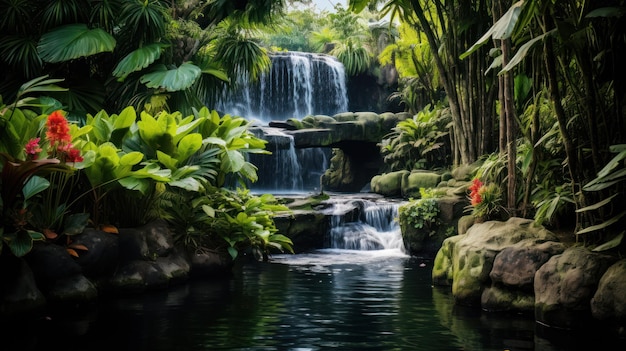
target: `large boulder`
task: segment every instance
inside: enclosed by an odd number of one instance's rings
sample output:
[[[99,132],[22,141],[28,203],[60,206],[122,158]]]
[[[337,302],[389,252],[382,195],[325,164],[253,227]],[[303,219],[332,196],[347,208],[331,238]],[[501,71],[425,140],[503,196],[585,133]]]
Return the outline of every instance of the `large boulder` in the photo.
[[[490,311],[502,311],[532,313],[534,309],[534,280],[535,274],[539,268],[553,256],[562,253],[565,249],[565,244],[558,242],[548,241],[534,245],[528,245],[528,240],[524,240],[506,248],[496,255],[490,275],[491,285],[484,290],[480,300],[482,309]]]
[[[29,311],[38,309],[46,305],[47,300],[44,294],[39,290],[33,273],[30,267],[23,258],[18,258],[11,255],[0,255],[0,285],[0,316],[18,316],[24,311]]]
[[[441,247],[444,240],[453,235],[457,234],[455,229],[459,220],[462,216],[463,209],[467,202],[465,198],[457,196],[445,196],[440,198],[436,198],[437,206],[439,211],[434,222],[428,225],[417,228],[409,223],[407,217],[401,215],[399,219],[404,247],[410,255],[429,259],[433,259],[438,251]]]
[[[98,291],[95,285],[83,275],[82,268],[69,253],[64,246],[50,243],[38,243],[25,258],[33,272],[37,284],[37,288],[42,291],[45,296],[47,301],[64,302],[86,302],[95,300],[98,295]]]
[[[591,301],[591,312],[593,317],[598,320],[611,326],[613,332],[623,338],[626,336],[626,259],[622,259],[609,267],[600,280],[596,291]]]
[[[535,300],[535,319],[543,325],[564,329],[581,329],[592,325],[591,301],[595,294],[600,280],[610,266],[617,261],[615,257],[590,251],[586,247],[574,246],[565,250],[562,254],[553,256],[536,272],[534,288]]]
[[[118,267],[109,281],[109,285],[119,292],[140,292],[151,289],[166,287],[188,279],[191,266],[185,254],[175,247],[173,237],[165,221],[158,220],[140,227],[120,230],[120,251],[122,256]]]
[[[459,235],[445,239],[435,258],[432,275],[434,284],[452,284],[452,293],[458,305],[480,306],[483,291],[491,285],[490,275],[496,255],[506,248],[516,245],[529,246],[536,245],[548,241],[559,241],[555,235],[543,227],[528,219],[513,217],[505,222],[495,221],[474,224],[464,235]]]
[[[429,189],[430,188],[436,188],[441,181],[441,174],[436,172],[420,170],[416,170],[404,175],[401,186],[401,192],[403,197],[408,198],[420,198],[420,189],[423,188]]]
[[[294,249],[296,253],[305,252],[314,249],[324,247],[325,241],[325,236],[329,229],[329,222],[327,216],[322,212],[311,210],[295,210],[288,213],[281,213],[277,214],[273,217],[278,232],[288,237],[292,240]]]
[[[322,147],[333,148],[333,155],[329,167],[321,178],[321,185],[323,189],[336,192],[359,192],[369,187],[371,179],[380,172],[384,165],[378,144],[396,125],[400,121],[411,117],[406,113],[386,113],[380,114],[367,112],[344,112],[333,116],[319,115],[310,115],[305,117],[300,121],[291,119],[286,122],[274,122],[270,123],[271,128],[259,128],[260,137],[270,141],[266,147],[269,151],[281,148],[272,144],[276,141],[268,131],[273,130],[274,135],[278,129],[281,134],[290,136],[293,140],[293,145],[296,149]]]
[[[370,184],[372,192],[386,196],[393,197],[400,196],[401,194],[402,181],[405,176],[409,174],[409,171],[401,170],[382,174],[372,177]]]
[[[388,115],[383,116],[372,112],[346,112],[332,117],[323,115],[307,116],[299,123],[300,129],[287,128],[284,132],[293,136],[295,148],[322,147],[337,147],[346,142],[351,142],[378,143],[395,125],[399,120],[405,118],[404,114],[400,114],[392,117]],[[280,126],[276,122],[272,126]]]

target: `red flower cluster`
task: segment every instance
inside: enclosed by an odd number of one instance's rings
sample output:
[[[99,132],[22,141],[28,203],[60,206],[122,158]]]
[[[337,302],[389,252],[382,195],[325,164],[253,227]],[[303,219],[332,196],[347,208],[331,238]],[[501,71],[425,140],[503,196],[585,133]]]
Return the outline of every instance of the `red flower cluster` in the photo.
[[[477,178],[476,178],[472,181],[472,185],[468,188],[470,191],[470,195],[471,205],[473,206],[477,205],[482,202],[482,198],[480,192],[481,188],[483,187],[483,183]]]
[[[68,122],[59,109],[49,115],[46,122],[46,136],[49,142],[50,146],[48,153],[51,157],[57,157],[63,162],[82,162],[83,158],[80,154],[80,150],[73,147],[71,140],[70,130]],[[25,146],[25,152],[30,159],[37,159],[42,150],[40,146],[39,147],[40,138],[32,138]]]
[[[71,143],[71,137],[69,133],[69,125],[67,121],[58,109],[48,116],[46,124],[47,129],[46,136],[51,146],[60,145],[65,145]]]
[[[28,143],[26,144],[25,149],[27,155],[29,159],[36,160],[37,160],[42,149],[39,145],[40,138],[38,137],[39,138],[34,138],[30,139]]]

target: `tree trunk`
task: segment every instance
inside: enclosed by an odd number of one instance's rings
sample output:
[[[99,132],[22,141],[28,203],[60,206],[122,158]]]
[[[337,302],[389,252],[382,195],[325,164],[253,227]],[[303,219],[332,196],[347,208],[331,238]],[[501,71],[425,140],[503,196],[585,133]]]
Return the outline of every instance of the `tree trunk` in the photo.
[[[515,107],[513,78],[511,72],[505,72],[503,79],[504,86],[503,88],[504,106],[506,125],[507,179],[507,208],[511,216],[516,216],[516,184],[517,180],[516,163],[517,150],[516,146],[517,138],[517,124],[515,116]],[[509,61],[511,50],[511,43],[510,39],[502,40],[502,52],[503,58],[502,63],[504,67]]]

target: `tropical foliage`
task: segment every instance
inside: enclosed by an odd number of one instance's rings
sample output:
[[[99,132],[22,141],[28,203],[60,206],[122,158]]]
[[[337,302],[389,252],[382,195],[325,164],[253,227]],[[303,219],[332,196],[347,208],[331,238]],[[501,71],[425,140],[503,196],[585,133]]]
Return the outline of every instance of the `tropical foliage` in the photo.
[[[136,226],[158,217],[174,219],[182,205],[178,202],[164,201],[176,194],[203,211],[205,217],[201,221],[214,223],[214,210],[209,216],[207,199],[216,198],[211,204],[217,209],[225,223],[222,229],[203,232],[202,249],[228,250],[234,259],[237,251],[254,249],[266,258],[272,250],[292,251],[291,240],[276,233],[272,218],[273,210],[287,209],[275,204],[276,200],[267,196],[255,196],[241,191],[236,195],[222,187],[227,176],[231,175],[243,181],[256,181],[256,167],[247,161],[246,153],[265,153],[265,141],[254,136],[248,129],[248,122],[241,117],[223,116],[205,107],[188,116],[163,111],[154,117],[145,111],[138,114],[131,105],[118,114],[109,114],[104,111],[86,117],[84,127],[69,123],[60,109],[48,114],[39,114],[16,102],[24,108],[3,108],[2,121],[8,132],[27,131],[32,135],[21,138],[22,148],[13,155],[11,145],[2,142],[1,184],[2,239],[14,255],[22,256],[29,252],[35,240],[59,241],[61,236],[67,238],[68,250],[77,255],[76,250],[89,248],[72,246],[69,236],[81,233],[88,224],[110,232],[121,226]],[[56,90],[51,81],[39,80],[25,86]],[[194,229],[185,226],[183,234]],[[197,217],[198,213],[190,210],[189,215]],[[7,141],[20,139],[15,136]]]
[[[379,145],[384,162],[389,171],[424,169],[440,169],[450,166],[449,153],[450,145],[447,137],[450,120],[449,111],[439,106],[432,108],[428,105],[411,118],[401,121],[393,128],[392,132],[383,139]]]
[[[567,217],[575,219],[574,227],[578,237],[592,246],[620,236],[618,227],[624,223],[624,205],[615,201],[623,191],[621,181],[603,189],[597,185],[620,162],[614,162],[611,150],[624,143],[624,72],[615,63],[625,54],[623,1],[609,1],[597,3],[573,1],[546,2],[531,0],[512,2],[496,0],[486,2],[389,0],[385,1],[352,0],[349,5],[355,12],[375,4],[382,4],[382,9],[418,34],[403,29],[395,47],[381,57],[387,62],[395,62],[404,75],[404,83],[426,91],[429,82],[435,81],[443,88],[452,119],[450,134],[454,165],[482,161],[481,179],[501,185],[504,207],[510,215],[522,215],[552,226],[568,225]],[[412,34],[417,47],[426,40],[429,49],[419,48],[422,55],[401,56],[403,52],[412,52],[398,45]],[[435,69],[422,71],[422,75],[434,79],[418,81],[418,74],[412,75],[404,66]],[[404,57],[411,57],[419,64],[405,65]],[[407,103],[417,99],[409,94],[405,94]]]
[[[65,107],[71,120],[78,120],[88,113],[94,114],[101,110],[118,111],[131,104],[138,110],[149,109],[153,113],[163,109],[191,113],[191,107],[200,108],[208,103],[234,75],[247,70],[257,71],[265,66],[268,56],[253,43],[244,61],[239,50],[227,48],[231,44],[240,42],[249,28],[260,22],[266,22],[283,8],[280,2],[255,0],[243,9],[228,1],[159,1],[120,0],[56,1],[19,0],[0,2],[0,11],[5,15],[0,23],[0,45],[2,69],[0,95],[11,100],[22,82],[44,75],[64,80],[63,85],[70,90],[53,94]],[[228,19],[236,19],[235,25]]]
[[[154,203],[163,196],[202,194],[225,184],[228,174],[240,179],[255,179],[254,166],[246,162],[245,152],[263,152],[263,143],[247,134],[245,122],[233,116],[221,116],[209,108],[226,86],[242,76],[259,77],[269,65],[268,47],[283,49],[306,47],[338,56],[352,75],[375,71],[374,63],[395,66],[401,77],[398,95],[415,118],[405,121],[380,146],[390,168],[412,169],[439,162],[442,150],[449,148],[451,165],[482,163],[475,176],[489,184],[499,184],[505,210],[553,226],[563,225],[563,217],[574,217],[576,235],[592,245],[621,241],[625,213],[623,167],[625,76],[617,62],[626,54],[623,1],[613,0],[598,2],[521,0],[513,3],[500,0],[476,2],[466,1],[350,0],[350,12],[338,6],[333,13],[318,17],[303,10],[293,21],[282,21],[278,27],[299,34],[292,44],[276,35],[259,34],[258,29],[269,27],[282,11],[286,2],[262,0],[246,1],[56,1],[18,0],[0,2],[1,97],[12,104],[0,103],[0,151],[3,155],[3,220],[12,215],[10,232],[30,230],[15,212],[54,187],[64,174],[78,179],[76,191],[90,192],[79,199],[83,206],[89,199],[93,223],[105,223],[123,215],[100,210],[126,198]],[[47,154],[49,144],[28,143],[31,137],[44,141],[46,117],[59,109],[70,123],[71,147],[80,149],[82,158],[70,173],[59,158],[27,159],[26,149]],[[29,187],[5,190],[15,176]],[[377,20],[387,15],[399,24],[396,29]],[[147,210],[139,217],[148,218],[152,210]],[[366,12],[379,7],[381,13]]]

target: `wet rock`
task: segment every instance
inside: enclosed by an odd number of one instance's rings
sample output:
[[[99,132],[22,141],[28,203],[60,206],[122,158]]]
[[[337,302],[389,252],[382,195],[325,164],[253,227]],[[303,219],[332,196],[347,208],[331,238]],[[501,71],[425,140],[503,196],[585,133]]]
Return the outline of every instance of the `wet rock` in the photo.
[[[610,325],[614,333],[623,338],[626,338],[626,258],[621,260],[610,266],[599,281],[597,289],[591,301],[591,312],[593,317],[602,322]]]
[[[433,283],[438,284],[451,284],[456,303],[471,306],[480,306],[482,293],[485,288],[491,285],[490,275],[496,255],[505,249],[523,241],[529,246],[549,241],[559,241],[554,235],[543,227],[528,219],[513,217],[505,222],[497,221],[491,221],[475,224],[469,228],[466,234],[452,237],[444,240],[442,247],[435,258],[433,273]]]
[[[578,329],[591,325],[591,300],[596,292],[600,279],[610,266],[616,261],[614,257],[593,252],[586,248],[575,246],[567,249],[561,254],[553,256],[536,272],[534,288],[535,298],[535,317],[538,322],[551,327],[566,329]]]

